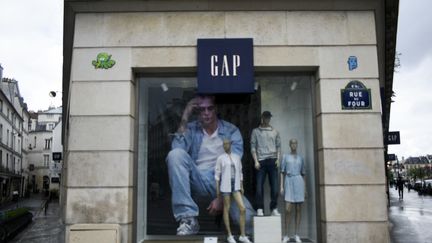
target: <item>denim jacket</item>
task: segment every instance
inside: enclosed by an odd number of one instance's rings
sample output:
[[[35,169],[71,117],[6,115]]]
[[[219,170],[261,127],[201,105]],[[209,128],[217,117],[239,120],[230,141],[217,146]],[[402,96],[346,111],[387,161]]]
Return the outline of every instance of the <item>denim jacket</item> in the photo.
[[[185,150],[191,157],[195,162],[198,158],[198,154],[202,143],[203,137],[203,129],[199,121],[194,121],[187,124],[187,130],[183,133],[175,133],[171,145],[171,149],[179,148]],[[232,142],[231,148],[232,152],[236,154],[241,158],[243,154],[243,142],[241,134],[238,128],[234,125],[228,122],[222,120],[218,120],[218,136],[222,139],[230,139]]]

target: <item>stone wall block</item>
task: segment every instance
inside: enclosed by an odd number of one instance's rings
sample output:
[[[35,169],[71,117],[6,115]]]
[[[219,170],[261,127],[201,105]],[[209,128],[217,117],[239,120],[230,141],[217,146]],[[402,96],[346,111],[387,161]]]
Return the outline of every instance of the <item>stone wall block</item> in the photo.
[[[342,11],[338,12],[324,11],[287,11],[287,27],[288,45],[343,45],[348,43],[347,12]]]
[[[121,152],[100,152],[96,151],[94,152],[71,152],[69,156],[69,167],[68,186],[73,187],[107,187],[105,186],[114,187],[127,187],[133,185],[133,154],[127,151]]]
[[[349,44],[368,44],[375,45],[377,42],[375,27],[375,15],[373,11],[349,11],[347,15],[347,27],[349,39]]]
[[[114,223],[123,224],[132,222],[132,217],[131,210],[132,212],[133,188],[68,188],[68,193],[66,205],[66,224],[89,223]]]
[[[324,229],[324,237],[328,243],[344,243],[348,242],[353,243],[361,243],[365,242],[376,243],[386,243],[390,242],[389,237],[388,224],[385,222],[378,222],[374,223],[366,222],[351,222],[339,223],[331,222],[327,222],[322,224],[322,228]]]
[[[372,45],[368,46],[349,46],[319,47],[319,61],[320,65],[319,72],[320,79],[331,78],[343,79],[341,78],[352,79],[371,78],[378,79],[378,66],[377,49],[376,45]],[[350,72],[347,61],[350,56],[356,56],[358,61],[358,67]]]
[[[287,45],[287,30],[285,18],[286,13],[282,11],[260,11],[250,12],[235,11],[231,12],[225,12],[225,38],[254,38],[254,45]]]
[[[319,152],[320,168],[320,183],[328,185],[351,184],[385,184],[385,176],[383,154],[383,149],[325,149]]]
[[[133,150],[133,137],[134,119],[129,116],[99,116],[87,117],[77,116],[79,117],[70,116],[70,123],[69,148],[70,151],[86,151],[109,150]]]
[[[132,55],[132,63],[133,67],[147,68],[150,67],[154,68],[161,67],[165,68],[180,67],[197,67],[197,51],[196,47],[181,47],[159,48],[154,48],[134,48]]]
[[[318,51],[316,47],[292,47],[288,46],[282,47],[265,47],[255,46],[254,51],[254,66],[264,67],[268,66],[273,67],[294,67],[298,68],[305,67],[309,68],[309,70],[314,70],[319,66]]]
[[[72,60],[71,77],[71,81],[125,81],[132,80],[131,59],[131,48],[97,48],[79,49],[75,48],[73,51]],[[115,60],[115,64],[110,68],[106,69],[100,68],[97,69],[92,65],[92,61],[96,61],[98,53],[106,53],[111,55],[111,60]]]
[[[110,81],[106,82],[73,82],[72,85],[70,104],[70,113],[72,116],[79,115],[129,115],[135,113],[135,94],[134,89],[135,87],[133,83],[129,81],[113,82],[115,81]],[[114,100],[113,97],[117,97]]]
[[[325,207],[326,213],[323,220],[335,222],[336,221],[342,222],[349,221],[387,221],[387,211],[382,209],[386,208],[386,194],[384,185],[349,185],[344,186],[322,186],[325,197]]]
[[[381,124],[381,115],[378,113],[359,113],[357,114],[323,114],[319,116],[318,123],[322,128],[318,127],[318,144],[319,148],[383,148],[383,138]]]

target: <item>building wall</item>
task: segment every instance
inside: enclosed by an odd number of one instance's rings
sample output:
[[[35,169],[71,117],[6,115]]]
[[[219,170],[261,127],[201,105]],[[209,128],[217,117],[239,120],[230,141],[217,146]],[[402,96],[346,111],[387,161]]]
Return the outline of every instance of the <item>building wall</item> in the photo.
[[[144,71],[153,68],[166,68],[163,70],[193,70],[196,66],[196,38],[223,38],[252,37],[254,41],[254,62],[256,70],[299,71],[312,71],[315,75],[315,111],[317,142],[315,153],[319,169],[319,190],[317,195],[320,199],[321,231],[323,242],[388,242],[387,213],[386,207],[381,115],[375,20],[374,11],[198,11],[192,12],[81,13],[76,15],[71,74],[68,129],[66,138],[65,187],[66,192],[64,217],[67,227],[79,223],[116,223],[122,226],[122,242],[132,242],[133,204],[134,197],[133,168],[136,139],[135,86],[134,72]],[[359,80],[372,90],[372,109],[363,111],[342,111],[340,101],[340,90],[352,79]],[[105,70],[95,69],[91,64],[99,52],[108,52],[116,62],[113,68]],[[349,56],[357,56],[360,66],[354,71],[349,71],[346,63]]]
[[[43,182],[43,176],[49,176],[49,166],[52,160],[52,151],[51,153],[52,145],[52,131],[30,131],[29,137],[30,145],[32,149],[28,151],[28,161],[29,165],[34,165],[34,170],[30,172],[30,181],[32,175],[36,176],[36,189],[42,192]],[[51,139],[51,147],[47,148],[46,146],[46,139]],[[46,164],[44,156],[49,156]],[[36,138],[36,144],[35,141],[35,136]]]
[[[19,100],[20,97],[18,89],[18,84],[16,80],[7,79],[3,79],[0,85],[0,162],[0,184],[1,182],[0,203],[6,202],[11,200],[12,192],[17,190],[21,198],[24,194],[24,190],[23,183],[26,176],[24,171],[26,162],[23,150],[23,142],[25,137],[25,133],[22,128],[23,122],[23,115],[26,111],[26,105]]]

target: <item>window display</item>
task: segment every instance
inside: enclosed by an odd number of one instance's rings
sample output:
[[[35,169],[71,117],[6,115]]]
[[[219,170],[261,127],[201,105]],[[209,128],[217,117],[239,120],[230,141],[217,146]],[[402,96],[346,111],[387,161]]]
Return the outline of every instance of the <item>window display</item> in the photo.
[[[231,177],[225,182],[221,179],[227,177],[222,171],[236,174],[233,188],[234,192],[230,198],[229,217],[233,226],[240,230],[240,236],[253,236],[253,217],[257,215],[256,208],[264,212],[264,205],[270,205],[270,214],[277,215],[282,212],[284,218],[283,203],[278,203],[278,172],[282,154],[289,153],[289,139],[298,138],[299,147],[308,162],[307,168],[313,170],[314,152],[312,122],[312,105],[311,78],[307,75],[268,75],[255,77],[257,90],[253,94],[220,94],[204,95],[196,93],[196,79],[192,77],[143,77],[139,78],[138,190],[137,200],[138,238],[144,238],[154,236],[175,235],[179,237],[187,235],[225,235],[224,225],[230,237],[231,227],[227,214],[223,214],[223,197],[218,197],[217,185],[220,185],[220,193],[224,196],[226,186],[231,189]],[[298,228],[303,238],[316,239],[315,201],[311,198],[310,203],[305,203],[302,223]],[[218,172],[217,161],[219,157],[228,154],[224,146],[224,141],[230,141],[230,152],[241,166],[225,168]],[[271,191],[277,191],[270,196],[263,192],[264,178],[256,169],[267,168],[263,161],[271,161],[270,179],[274,182]],[[310,176],[307,183],[309,191],[314,191],[314,177]]]

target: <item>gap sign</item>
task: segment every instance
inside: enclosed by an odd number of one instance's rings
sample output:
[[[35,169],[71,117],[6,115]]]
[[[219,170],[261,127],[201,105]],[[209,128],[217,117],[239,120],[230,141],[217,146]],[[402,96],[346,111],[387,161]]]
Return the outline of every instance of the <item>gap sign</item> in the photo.
[[[389,131],[386,135],[384,139],[384,144],[388,145],[395,144],[400,144],[400,132],[398,131]]]
[[[254,87],[253,52],[253,39],[248,38],[242,39],[198,39],[198,93],[206,94],[225,93],[254,93]]]

